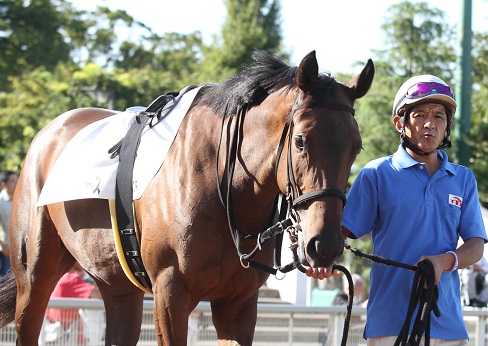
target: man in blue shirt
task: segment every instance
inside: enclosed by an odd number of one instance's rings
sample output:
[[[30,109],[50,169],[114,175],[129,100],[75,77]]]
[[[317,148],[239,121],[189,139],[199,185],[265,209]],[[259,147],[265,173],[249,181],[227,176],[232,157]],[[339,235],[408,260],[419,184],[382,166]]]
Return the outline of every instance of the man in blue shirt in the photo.
[[[482,219],[476,181],[472,171],[468,168],[450,163],[446,153],[440,149],[450,147],[449,135],[456,104],[452,90],[443,80],[431,75],[422,75],[411,78],[400,87],[394,102],[392,116],[393,123],[400,135],[401,143],[396,153],[391,156],[377,159],[370,162],[363,168],[350,189],[343,217],[343,235],[358,238],[368,233],[372,234],[374,254],[399,262],[414,265],[426,258],[432,262],[439,291],[438,307],[442,315],[438,318],[432,314],[430,334],[436,345],[468,345],[468,336],[462,316],[459,275],[456,269],[470,266],[482,257],[486,233]],[[411,292],[414,273],[405,269],[372,263],[367,318],[364,335],[369,346],[394,344],[405,320]],[[308,268],[307,275],[320,279],[332,275],[331,268]],[[463,239],[463,244],[457,247],[459,238]]]

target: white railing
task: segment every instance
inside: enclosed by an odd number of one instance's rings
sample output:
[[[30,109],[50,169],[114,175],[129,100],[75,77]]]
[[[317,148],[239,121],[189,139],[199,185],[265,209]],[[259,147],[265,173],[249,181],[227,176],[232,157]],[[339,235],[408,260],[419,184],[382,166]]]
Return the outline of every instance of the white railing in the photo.
[[[258,316],[253,345],[260,346],[278,346],[282,345],[307,346],[333,346],[340,345],[343,329],[345,307],[320,307],[300,306],[285,304],[269,304],[259,303],[258,308]],[[64,309],[73,309],[80,312],[79,318],[66,330],[49,324],[45,324],[40,339],[40,345],[62,346],[72,346],[82,344],[78,334],[82,330],[85,345],[103,345],[104,315],[104,309],[102,300],[96,299],[65,299],[54,299],[49,302],[49,307]],[[216,345],[216,333],[212,323],[209,303],[201,302],[192,314],[189,322],[188,345],[197,346]],[[471,309],[464,309],[465,322],[470,336],[470,346],[483,346],[487,344],[487,327],[488,309]],[[365,341],[362,337],[366,316],[366,309],[354,307],[349,329],[347,345],[366,345]],[[156,344],[153,321],[153,301],[149,299],[144,301],[144,309],[141,333],[138,345],[147,346]],[[15,345],[15,332],[13,323],[0,330],[0,346],[6,346]]]

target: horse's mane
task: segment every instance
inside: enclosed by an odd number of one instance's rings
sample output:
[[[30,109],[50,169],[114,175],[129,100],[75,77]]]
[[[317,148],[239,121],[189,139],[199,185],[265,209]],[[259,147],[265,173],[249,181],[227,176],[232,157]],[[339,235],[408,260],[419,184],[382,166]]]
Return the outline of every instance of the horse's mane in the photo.
[[[220,84],[212,84],[204,86],[199,94],[194,101],[194,105],[197,104],[210,106],[215,113],[224,117],[235,115],[238,110],[247,107],[259,104],[270,94],[284,87],[290,89],[296,85],[295,80],[297,67],[291,67],[285,63],[278,59],[269,55],[263,51],[255,50],[252,55],[254,63],[240,72],[235,76]],[[319,82],[315,89],[319,88],[323,90],[324,87],[329,88],[337,82],[328,74],[321,74],[319,77]]]

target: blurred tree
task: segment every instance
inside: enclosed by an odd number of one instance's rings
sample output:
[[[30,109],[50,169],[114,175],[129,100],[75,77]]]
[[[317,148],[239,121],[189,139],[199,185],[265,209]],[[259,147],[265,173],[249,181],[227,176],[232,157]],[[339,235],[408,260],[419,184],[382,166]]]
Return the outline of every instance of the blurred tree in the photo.
[[[456,42],[455,29],[445,21],[445,14],[442,10],[432,7],[426,2],[417,2],[403,1],[388,8],[386,22],[380,27],[384,30],[386,37],[385,42],[388,48],[380,55],[383,61],[388,61],[401,81],[420,73],[429,73],[452,81],[456,58],[452,43]]]
[[[39,130],[43,127],[57,115],[74,108],[92,105],[91,101],[85,94],[73,87],[72,82],[72,70],[65,65],[60,64],[51,72],[41,67],[20,76],[9,77],[13,92],[0,92],[0,160],[3,168],[20,171],[23,161],[30,143]]]
[[[228,77],[247,64],[251,63],[251,52],[256,49],[263,50],[282,59],[287,59],[288,55],[283,52],[282,41],[280,7],[279,1],[275,0],[225,0],[227,15],[221,31],[221,37],[216,39],[214,44],[205,51],[203,69],[209,79],[218,80]]]
[[[123,10],[112,11],[105,7],[99,7],[93,11],[78,11],[66,0],[32,0],[28,1],[0,0],[0,92],[1,119],[0,124],[0,161],[12,168],[20,166],[33,135],[56,116],[69,109],[84,106],[108,107],[106,103],[98,104],[86,95],[85,89],[115,92],[115,108],[121,110],[134,105],[147,105],[159,95],[171,91],[177,91],[187,85],[219,81],[231,74],[242,64],[248,62],[253,49],[264,49],[273,54],[280,50],[281,41],[280,26],[278,22],[279,6],[277,1],[255,1],[227,0],[228,15],[225,39],[214,38],[219,44],[204,45],[200,31],[189,34],[169,33],[162,36],[157,35],[143,23],[136,21]],[[228,54],[233,57],[224,66],[221,58]]]
[[[481,203],[488,208],[488,163],[487,159],[488,155],[488,66],[485,61],[488,61],[488,32],[483,33],[476,33],[473,38],[473,77],[472,100],[471,128],[469,134],[468,143],[471,148],[471,154],[470,167],[473,171],[478,181],[478,187]]]
[[[68,17],[72,12],[68,4],[63,0],[34,0],[30,1],[0,0],[0,90],[8,89],[7,76],[11,75],[16,76],[42,66],[47,69],[53,69],[58,63],[70,61],[70,45],[65,39],[62,28],[66,26]],[[63,7],[64,11],[59,11],[57,7]]]
[[[32,0],[28,1],[6,0],[0,0],[0,90],[6,90],[10,87],[7,76],[18,76],[24,73],[28,73],[39,67],[52,71],[58,63],[73,64],[82,64],[92,61],[96,62],[105,67],[110,67],[119,55],[119,40],[117,33],[128,31],[130,27],[145,33],[152,34],[151,30],[142,23],[136,21],[124,11],[112,11],[104,7],[99,7],[93,12],[75,10],[68,0]]]

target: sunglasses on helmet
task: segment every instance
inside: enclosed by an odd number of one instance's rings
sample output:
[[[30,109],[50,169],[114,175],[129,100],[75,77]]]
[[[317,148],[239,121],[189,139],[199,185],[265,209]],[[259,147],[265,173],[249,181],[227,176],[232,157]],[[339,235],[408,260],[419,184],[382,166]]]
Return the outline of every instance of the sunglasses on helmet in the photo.
[[[405,97],[411,99],[418,98],[438,94],[442,94],[450,97],[454,99],[454,94],[452,90],[449,86],[433,82],[420,82],[409,88],[407,92]]]

